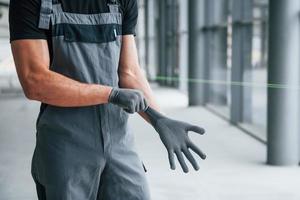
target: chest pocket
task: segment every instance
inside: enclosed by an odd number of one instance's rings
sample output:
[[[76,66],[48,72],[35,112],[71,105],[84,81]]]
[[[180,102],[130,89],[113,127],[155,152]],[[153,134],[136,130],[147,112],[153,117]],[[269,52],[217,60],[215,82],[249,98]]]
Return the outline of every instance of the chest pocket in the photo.
[[[75,42],[96,43],[106,43],[115,41],[120,34],[121,36],[121,26],[117,24],[108,24],[94,25],[72,24],[64,24],[60,25],[63,30],[64,40],[68,42]]]

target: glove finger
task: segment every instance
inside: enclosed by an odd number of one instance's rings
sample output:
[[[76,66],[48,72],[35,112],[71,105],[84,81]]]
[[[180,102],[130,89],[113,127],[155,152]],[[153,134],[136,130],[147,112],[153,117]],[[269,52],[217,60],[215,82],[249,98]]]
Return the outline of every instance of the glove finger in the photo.
[[[137,96],[136,103],[136,112],[140,112],[143,111],[144,104],[143,106],[144,103],[143,100],[143,96],[141,92],[138,92],[136,98]]]
[[[187,148],[183,150],[183,152],[186,157],[190,162],[195,170],[197,171],[199,170],[199,166],[195,159],[194,158],[191,152],[187,149]]]
[[[183,156],[181,152],[179,151],[175,151],[175,153],[180,164],[184,173],[188,173],[189,171],[189,170],[186,164]]]
[[[139,112],[141,112],[145,110],[145,105],[143,97],[140,101],[139,106],[140,104],[139,108]]]
[[[148,109],[149,105],[146,99],[144,97],[144,104],[145,106],[143,111],[146,111]]]
[[[188,127],[188,131],[192,131],[198,133],[198,134],[203,135],[205,132],[206,131],[202,128],[197,126],[191,125]]]
[[[145,111],[148,107],[148,104],[145,98],[143,98],[142,102],[142,106],[141,111]]]
[[[135,105],[133,104],[131,104],[126,110],[128,113],[133,114],[135,113]]]
[[[206,155],[194,144],[191,142],[190,142],[188,146],[190,149],[191,149],[197,154],[204,160],[206,159]]]
[[[135,106],[134,110],[135,109],[134,111],[136,112],[140,112],[140,108],[141,106],[139,101],[137,102],[136,102]]]
[[[168,151],[168,155],[170,167],[172,170],[175,170],[176,168],[174,156],[174,152],[172,151]]]
[[[124,111],[130,114],[131,114],[135,113],[131,110],[133,109],[126,108],[125,110],[124,108]]]

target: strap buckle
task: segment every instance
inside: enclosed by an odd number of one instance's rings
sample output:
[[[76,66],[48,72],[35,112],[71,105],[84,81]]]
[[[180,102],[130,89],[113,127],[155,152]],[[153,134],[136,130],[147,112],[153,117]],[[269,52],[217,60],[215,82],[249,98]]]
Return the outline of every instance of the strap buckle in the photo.
[[[39,22],[39,28],[44,29],[49,29],[50,25],[51,16],[53,8],[52,5],[53,7],[52,2],[52,0],[42,0],[41,3],[40,17]]]
[[[118,13],[119,11],[119,5],[117,1],[118,0],[110,0],[110,3],[108,3],[108,6],[111,13]]]

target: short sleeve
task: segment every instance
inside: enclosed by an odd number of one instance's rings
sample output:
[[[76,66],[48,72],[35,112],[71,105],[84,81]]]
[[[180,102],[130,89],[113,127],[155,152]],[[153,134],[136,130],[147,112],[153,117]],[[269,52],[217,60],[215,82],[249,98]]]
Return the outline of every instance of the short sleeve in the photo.
[[[38,26],[40,7],[41,1],[39,0],[10,0],[9,17],[10,37],[10,41],[18,40],[19,39],[47,39],[47,31],[38,28]]]
[[[123,18],[122,33],[124,35],[131,35],[131,34],[135,35],[136,33],[136,28],[138,17],[138,5],[137,0],[124,0],[123,14]]]

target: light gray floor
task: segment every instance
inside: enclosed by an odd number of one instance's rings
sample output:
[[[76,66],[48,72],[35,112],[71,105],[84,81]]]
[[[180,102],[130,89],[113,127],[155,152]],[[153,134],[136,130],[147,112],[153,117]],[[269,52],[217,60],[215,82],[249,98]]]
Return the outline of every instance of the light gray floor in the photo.
[[[0,99],[0,172],[0,200],[32,200],[36,199],[35,192],[30,173],[30,164],[35,142],[34,124],[39,105],[35,103],[30,103],[22,98],[14,99],[10,98],[8,99]]]
[[[170,171],[165,150],[154,130],[137,116],[132,117],[130,123],[134,129],[138,149],[142,158],[148,169],[147,174],[151,188],[153,200],[241,200],[300,200],[299,188],[300,182],[300,168],[287,168],[271,167],[264,165],[265,157],[265,146],[257,142],[226,122],[220,119],[203,108],[185,108],[187,100],[184,95],[170,89],[154,89],[165,113],[174,118],[183,120],[206,127],[207,133],[203,138],[195,134],[191,134],[192,139],[208,154],[208,159],[201,163],[201,170],[186,175],[179,171]],[[13,98],[5,99],[1,98],[0,104],[0,200],[36,200],[34,186],[30,176],[30,163],[35,141],[34,125],[39,104],[33,102],[29,102],[23,98]]]
[[[195,172],[185,175],[179,171],[173,172],[168,169],[168,165],[166,153],[157,136],[149,126],[144,124],[140,119],[134,118],[131,122],[137,125],[137,140],[141,154],[150,170],[148,175],[152,190],[153,195],[153,199],[158,200],[238,200],[284,200],[288,199],[299,200],[300,196],[299,186],[300,184],[300,169],[297,167],[271,167],[265,165],[266,155],[266,147],[249,137],[239,130],[202,108],[185,108],[186,100],[184,96],[171,90],[157,89],[156,93],[160,102],[167,114],[177,119],[188,121],[203,126],[207,130],[207,134],[203,137],[198,137],[198,135],[191,134],[196,144],[200,146],[208,155],[208,159],[202,163],[200,172]]]

